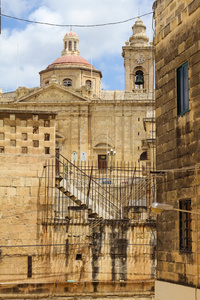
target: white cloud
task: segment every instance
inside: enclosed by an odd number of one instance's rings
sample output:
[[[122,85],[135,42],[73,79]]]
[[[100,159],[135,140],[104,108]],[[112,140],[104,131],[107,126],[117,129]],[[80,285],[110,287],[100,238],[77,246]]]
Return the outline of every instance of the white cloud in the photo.
[[[4,75],[0,79],[0,88],[14,90],[16,87],[16,73],[20,78],[19,83],[24,86],[31,87],[39,84],[39,77],[38,72],[46,67],[61,55],[64,34],[69,31],[70,27],[55,27],[26,23],[20,23],[7,18],[6,23],[6,28],[2,27],[2,34],[0,37],[0,73]],[[31,20],[51,23],[72,25],[77,24],[95,24],[119,21],[131,18],[137,16],[139,9],[141,14],[151,11],[153,1],[149,0],[84,0],[64,0],[37,0],[33,1],[25,0],[2,0],[2,13],[6,13],[15,16],[19,16]],[[113,70],[112,81],[109,76],[104,78],[104,86],[114,89],[118,89],[118,87],[113,85],[114,81],[114,76],[121,78],[123,74],[123,65],[120,72],[121,57],[122,47],[132,34],[132,25],[136,22],[134,20],[123,24],[102,27],[82,28],[76,28],[74,25],[73,30],[78,34],[80,41],[79,48],[82,56],[91,61],[95,67],[95,59],[99,64],[111,55],[118,56],[120,62],[117,66],[117,71],[114,65],[107,65],[102,69],[109,68]],[[142,19],[145,24],[148,28],[147,35],[152,34],[151,27],[151,15]]]
[[[1,0],[2,9],[2,13],[5,14],[10,14],[13,16],[18,17],[22,17],[23,15],[28,13],[38,5],[40,1],[38,0],[31,1],[23,0]]]

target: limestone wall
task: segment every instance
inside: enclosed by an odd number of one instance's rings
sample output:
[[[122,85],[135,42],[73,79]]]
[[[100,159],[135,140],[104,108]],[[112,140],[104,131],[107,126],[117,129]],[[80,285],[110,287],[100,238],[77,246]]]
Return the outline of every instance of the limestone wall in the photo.
[[[46,160],[51,158],[51,153],[54,153],[55,143],[55,115],[44,114],[39,113],[35,114],[32,112],[0,111],[0,129],[1,133],[0,148],[1,149],[0,158],[1,163],[0,168],[0,183],[1,223],[0,230],[1,252],[1,271],[0,278],[1,282],[18,281],[22,282],[27,280],[28,276],[28,260],[32,266],[38,261],[38,226],[41,222],[41,212],[44,207],[41,205],[45,203],[45,167]],[[34,277],[34,270],[40,266],[34,266],[30,278]],[[36,146],[33,141],[38,141]],[[49,150],[45,155],[45,149]],[[47,134],[47,139],[43,136]]]
[[[164,178],[158,178],[157,198],[159,202],[166,202],[179,208],[179,200],[190,199],[192,210],[199,210],[199,134],[200,120],[199,91],[200,85],[199,81],[200,71],[200,10],[199,1],[156,0],[154,4],[155,30],[156,60],[156,111],[157,145],[157,170],[166,170]],[[158,279],[186,285],[196,286],[200,287],[199,276],[199,254],[196,253],[199,247],[199,237],[197,233],[199,222],[196,216],[192,215],[191,227],[192,245],[192,251],[181,251],[180,244],[180,233],[179,214],[176,212],[167,212],[158,218]],[[176,71],[179,66],[188,61],[189,87],[189,111],[179,116],[177,112],[177,75]]]

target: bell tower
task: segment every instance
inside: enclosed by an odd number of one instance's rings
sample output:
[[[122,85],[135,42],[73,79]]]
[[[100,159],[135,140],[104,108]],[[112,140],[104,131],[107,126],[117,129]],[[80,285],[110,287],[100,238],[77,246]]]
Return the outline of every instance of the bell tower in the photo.
[[[139,17],[138,19],[132,27],[133,33],[132,35],[122,48],[122,55],[124,59],[125,75],[125,92],[144,93],[153,93],[154,88],[153,83],[153,67],[154,47],[152,43],[149,44],[149,39],[145,33],[146,27],[143,23]]]

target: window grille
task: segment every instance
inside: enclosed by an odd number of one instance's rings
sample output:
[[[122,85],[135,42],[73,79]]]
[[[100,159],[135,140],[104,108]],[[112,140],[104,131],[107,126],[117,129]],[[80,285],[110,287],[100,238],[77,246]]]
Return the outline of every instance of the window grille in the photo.
[[[180,245],[180,251],[185,252],[191,252],[192,250],[192,236],[191,221],[192,221],[191,217],[191,213],[183,212],[179,212],[179,235],[180,241],[179,239]],[[190,211],[191,209],[191,200],[189,199],[185,200],[180,200],[179,204],[179,208],[183,210],[187,210]]]

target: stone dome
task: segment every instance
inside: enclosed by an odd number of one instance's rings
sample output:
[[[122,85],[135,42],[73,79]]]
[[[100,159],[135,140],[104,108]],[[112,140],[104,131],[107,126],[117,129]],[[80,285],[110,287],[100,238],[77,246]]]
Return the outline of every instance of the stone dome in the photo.
[[[78,36],[75,32],[74,33],[71,29],[70,32],[67,32],[64,37],[65,39],[65,37],[69,37],[73,36],[78,37]]]
[[[91,64],[84,58],[80,56],[76,55],[64,55],[58,58],[51,64],[46,68],[49,68],[55,66],[61,65],[59,66],[63,65],[63,66],[67,64],[68,65],[72,64],[73,65],[78,64],[76,65],[80,65],[91,66]]]

